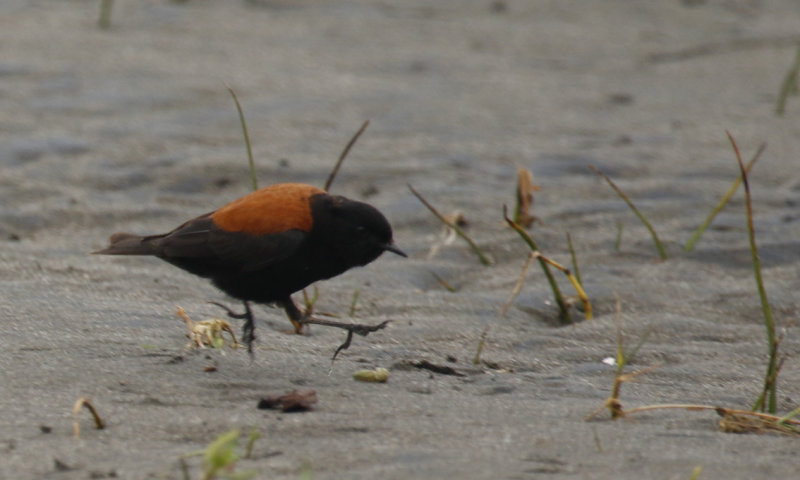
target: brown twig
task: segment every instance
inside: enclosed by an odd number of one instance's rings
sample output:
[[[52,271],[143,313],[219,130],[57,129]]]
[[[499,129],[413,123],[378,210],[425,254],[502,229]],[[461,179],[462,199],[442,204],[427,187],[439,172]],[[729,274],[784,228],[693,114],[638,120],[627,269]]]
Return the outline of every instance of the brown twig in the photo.
[[[77,416],[83,406],[84,407],[89,410],[93,418],[95,424],[95,428],[99,430],[105,428],[104,422],[93,405],[88,397],[79,397],[76,401],[73,408],[73,414],[74,420],[73,425],[74,433],[74,437],[78,438],[80,434],[80,428]]]

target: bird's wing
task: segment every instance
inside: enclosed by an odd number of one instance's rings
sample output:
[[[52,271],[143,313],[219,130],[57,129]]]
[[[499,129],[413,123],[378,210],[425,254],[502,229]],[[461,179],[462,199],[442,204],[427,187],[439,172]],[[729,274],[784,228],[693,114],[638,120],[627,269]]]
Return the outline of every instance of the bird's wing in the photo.
[[[189,221],[163,236],[157,237],[159,255],[167,259],[184,259],[205,264],[209,266],[217,266],[232,270],[249,271],[260,269],[292,255],[303,243],[307,234],[299,230],[292,230],[262,235],[252,235],[247,233],[226,231],[217,226],[210,217],[210,213]]]

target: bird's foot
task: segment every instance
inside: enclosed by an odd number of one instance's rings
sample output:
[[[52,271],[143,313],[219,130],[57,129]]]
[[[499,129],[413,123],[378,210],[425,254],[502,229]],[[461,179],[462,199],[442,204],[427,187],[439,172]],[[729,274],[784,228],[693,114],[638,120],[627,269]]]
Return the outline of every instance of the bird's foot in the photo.
[[[376,325],[354,324],[319,319],[312,316],[308,310],[306,313],[300,311],[291,299],[286,299],[279,303],[285,310],[292,324],[295,328],[296,333],[300,333],[304,327],[313,324],[342,329],[348,332],[346,339],[336,350],[332,358],[332,362],[340,352],[347,349],[350,345],[354,334],[365,336],[373,332],[383,329],[388,325],[389,321],[385,321]]]
[[[287,333],[291,333],[299,335],[308,334],[310,333],[310,326],[309,322],[302,321],[303,319],[312,317],[310,315],[304,314],[300,321],[290,318],[290,323],[291,321],[293,327],[293,331],[287,331]]]
[[[345,323],[318,319],[309,316],[301,319],[299,324],[314,324],[342,329],[348,332],[345,340],[335,351],[331,359],[332,363],[341,351],[348,349],[351,343],[353,335],[366,336],[370,333],[383,329],[391,322],[388,320],[376,325],[356,324]]]

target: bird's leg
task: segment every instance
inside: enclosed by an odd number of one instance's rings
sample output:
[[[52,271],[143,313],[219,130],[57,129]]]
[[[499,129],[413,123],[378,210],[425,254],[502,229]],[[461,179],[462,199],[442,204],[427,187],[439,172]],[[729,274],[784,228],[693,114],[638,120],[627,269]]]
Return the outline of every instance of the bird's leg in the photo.
[[[301,334],[304,326],[309,322],[306,321],[312,317],[308,314],[305,314],[301,312],[291,298],[288,298],[277,302],[286,312],[288,317],[294,328],[296,334]]]
[[[343,329],[348,332],[345,342],[338,347],[333,356],[334,360],[339,352],[349,347],[354,334],[365,336],[375,331],[385,328],[389,322],[388,320],[376,325],[353,324],[324,320],[314,318],[310,315],[305,315],[301,312],[290,298],[277,302],[284,309],[295,327],[296,332],[299,334],[304,325],[313,324]]]
[[[251,309],[248,302],[244,300],[245,313],[236,313],[228,307],[217,302],[208,302],[225,310],[229,318],[238,319],[245,319],[242,336],[243,342],[248,346],[248,352],[252,355],[253,351],[252,347],[256,337],[254,332],[255,328],[254,324],[254,320]]]

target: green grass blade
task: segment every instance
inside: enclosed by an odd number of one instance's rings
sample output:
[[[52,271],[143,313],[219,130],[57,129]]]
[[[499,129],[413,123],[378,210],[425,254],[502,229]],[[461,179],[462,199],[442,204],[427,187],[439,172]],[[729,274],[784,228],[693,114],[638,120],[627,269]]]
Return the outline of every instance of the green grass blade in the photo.
[[[642,213],[637,208],[627,196],[609,177],[592,165],[588,166],[599,175],[606,180],[606,181],[626,203],[634,213],[650,232],[661,259],[663,260],[668,258],[666,251],[657,234],[654,228]]]
[[[559,309],[559,318],[561,322],[566,324],[571,322],[568,306],[552,273],[547,262],[541,258],[538,258],[539,263],[553,292],[554,299]],[[504,218],[508,225],[514,229],[523,239],[532,251],[539,252],[538,247],[533,239],[524,228],[514,222],[508,215],[506,206],[504,204],[503,209]]]
[[[717,215],[725,206],[735,193],[742,182],[741,173],[733,183],[728,191],[714,208],[706,219],[694,233],[684,248],[685,252],[690,252],[708,227]],[[766,148],[766,143],[762,143],[756,153],[744,169],[748,174],[756,162]]]
[[[571,236],[568,232],[566,236],[568,244],[568,248],[570,253],[571,258],[572,268],[574,275],[578,282],[582,285],[583,283],[581,277],[573,244]]]
[[[113,0],[102,0],[101,3],[100,15],[98,20],[98,24],[99,28],[104,29],[109,29],[111,20],[111,13],[113,5]]]
[[[739,165],[745,192],[747,219],[748,235],[756,284],[761,302],[768,342],[769,358],[765,381],[765,392],[768,392],[767,396],[768,412],[774,414],[777,409],[777,402],[776,395],[777,389],[778,357],[777,352],[778,342],[776,336],[774,319],[768,299],[762,276],[760,261],[755,236],[752,208],[752,202],[747,173],[737,145],[730,132],[726,131],[735,153]]]
[[[780,116],[784,115],[787,101],[790,95],[798,93],[798,83],[800,80],[800,45],[798,45],[794,61],[792,65],[783,80],[779,94],[776,109],[776,114]]]
[[[257,178],[251,146],[251,144],[245,119],[241,105],[235,92],[229,85],[225,84],[226,87],[234,99],[240,120],[247,150],[253,192],[254,191],[258,190],[258,183]]]

